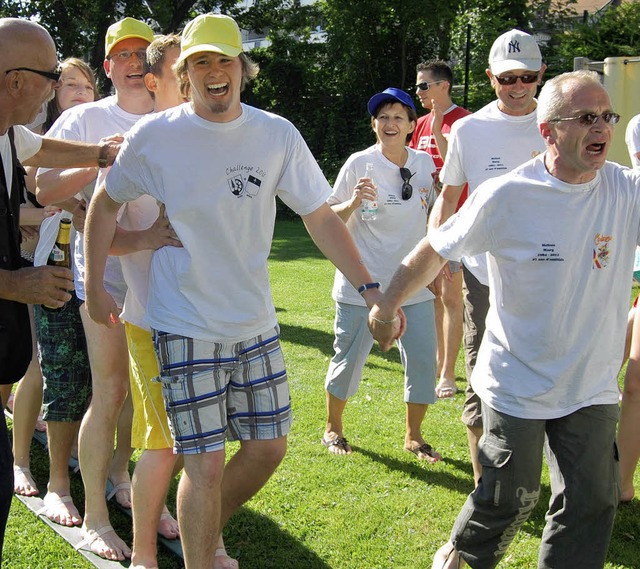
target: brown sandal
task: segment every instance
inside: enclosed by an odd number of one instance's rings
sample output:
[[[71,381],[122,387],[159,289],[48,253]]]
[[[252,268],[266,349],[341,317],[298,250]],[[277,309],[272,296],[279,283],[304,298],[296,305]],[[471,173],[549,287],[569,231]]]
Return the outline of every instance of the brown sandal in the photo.
[[[328,449],[335,446],[343,450],[345,454],[348,454],[350,447],[346,438],[344,437],[339,437],[335,439],[331,440],[327,440],[323,437],[321,441],[324,446]]]

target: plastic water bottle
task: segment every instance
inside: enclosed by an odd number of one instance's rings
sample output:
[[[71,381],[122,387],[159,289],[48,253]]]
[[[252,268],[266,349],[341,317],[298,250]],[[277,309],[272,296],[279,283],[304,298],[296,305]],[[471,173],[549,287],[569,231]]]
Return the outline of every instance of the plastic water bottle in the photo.
[[[361,206],[361,219],[364,221],[374,221],[377,217],[378,209],[378,205],[377,200],[371,200],[363,199]],[[370,162],[366,164],[365,175],[364,177],[371,179],[373,185],[375,185],[373,174],[373,163]]]

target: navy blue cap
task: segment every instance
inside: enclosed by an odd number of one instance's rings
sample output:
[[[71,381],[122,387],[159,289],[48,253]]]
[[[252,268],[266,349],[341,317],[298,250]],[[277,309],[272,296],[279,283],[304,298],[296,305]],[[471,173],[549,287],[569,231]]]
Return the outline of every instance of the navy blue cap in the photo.
[[[412,98],[407,92],[396,88],[391,87],[386,89],[382,92],[375,95],[369,100],[367,107],[369,112],[372,116],[379,105],[387,101],[399,102],[406,106],[407,106],[416,111]]]

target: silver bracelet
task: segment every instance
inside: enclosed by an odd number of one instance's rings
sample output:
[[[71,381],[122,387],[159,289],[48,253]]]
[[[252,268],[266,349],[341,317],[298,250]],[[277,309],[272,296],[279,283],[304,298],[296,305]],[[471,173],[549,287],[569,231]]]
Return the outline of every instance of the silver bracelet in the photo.
[[[388,325],[395,323],[398,319],[398,318],[397,314],[392,320],[382,320],[377,318],[373,316],[370,316],[371,319],[379,324]]]

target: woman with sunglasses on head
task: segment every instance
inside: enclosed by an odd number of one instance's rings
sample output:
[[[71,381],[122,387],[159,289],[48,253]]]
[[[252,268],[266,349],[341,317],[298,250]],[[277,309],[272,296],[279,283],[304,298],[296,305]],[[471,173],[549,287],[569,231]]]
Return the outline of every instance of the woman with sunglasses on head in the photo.
[[[328,417],[322,443],[334,454],[350,454],[352,449],[344,435],[342,417],[347,401],[358,389],[365,363],[373,344],[373,339],[367,327],[368,309],[361,295],[367,288],[387,286],[393,273],[404,257],[426,234],[427,216],[436,196],[433,186],[434,163],[430,155],[406,147],[416,126],[417,116],[411,96],[400,89],[390,88],[372,97],[368,104],[372,127],[377,139],[377,144],[350,156],[340,171],[328,203],[347,225],[366,265],[377,282],[365,283],[356,291],[340,272],[336,271],[332,296],[336,302],[334,355],[330,363],[325,382]],[[435,403],[436,341],[433,294],[425,287],[403,306],[407,321],[407,331],[398,342],[404,370],[404,398],[406,405],[406,428],[404,448],[422,460],[437,462],[442,458],[422,437],[421,426],[429,404]],[[363,202],[367,208],[367,200],[378,204],[374,219],[362,219]],[[373,164],[373,179],[365,174],[368,164]]]

